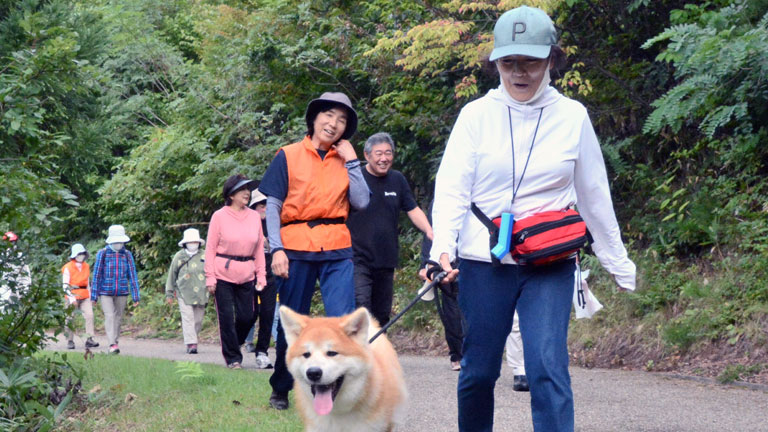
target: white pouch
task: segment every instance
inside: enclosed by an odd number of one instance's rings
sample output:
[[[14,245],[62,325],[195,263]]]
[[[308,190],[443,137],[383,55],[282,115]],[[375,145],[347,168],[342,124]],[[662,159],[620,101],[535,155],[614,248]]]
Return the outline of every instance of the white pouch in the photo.
[[[590,318],[596,313],[604,307],[602,305],[594,295],[589,288],[586,280],[590,272],[589,270],[580,271],[578,266],[575,273],[575,284],[573,298],[573,303],[575,311],[576,319]]]

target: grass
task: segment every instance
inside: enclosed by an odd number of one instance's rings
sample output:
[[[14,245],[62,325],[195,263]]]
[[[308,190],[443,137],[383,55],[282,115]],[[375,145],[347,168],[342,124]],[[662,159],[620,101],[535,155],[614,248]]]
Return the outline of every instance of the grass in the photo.
[[[61,431],[249,431],[290,432],[303,430],[300,420],[292,405],[290,410],[278,412],[268,407],[268,398],[271,391],[268,381],[269,373],[241,370],[230,370],[221,366],[205,364],[192,368],[184,362],[98,354],[86,361],[79,355],[69,357],[71,364],[82,371],[82,398],[68,409]]]

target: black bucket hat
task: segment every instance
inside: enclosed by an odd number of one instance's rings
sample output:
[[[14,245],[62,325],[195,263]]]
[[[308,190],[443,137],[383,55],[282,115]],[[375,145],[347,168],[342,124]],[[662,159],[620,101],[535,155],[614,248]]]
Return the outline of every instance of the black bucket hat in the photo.
[[[312,128],[312,123],[318,113],[321,106],[325,103],[329,102],[338,104],[343,106],[348,110],[349,118],[345,130],[340,139],[349,139],[356,131],[358,123],[358,116],[352,105],[351,101],[348,96],[340,92],[325,92],[318,98],[313,100],[308,104],[305,116],[308,129]]]

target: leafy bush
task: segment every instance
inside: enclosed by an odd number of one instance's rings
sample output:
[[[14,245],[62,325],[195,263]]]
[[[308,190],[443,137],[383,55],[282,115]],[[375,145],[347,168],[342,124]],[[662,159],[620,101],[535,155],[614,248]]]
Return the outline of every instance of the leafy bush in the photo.
[[[65,358],[56,356],[52,358],[17,358],[13,363],[0,365],[0,423],[4,430],[13,431],[49,431],[61,421],[63,412],[69,405],[73,397],[80,389],[80,380],[73,372]]]

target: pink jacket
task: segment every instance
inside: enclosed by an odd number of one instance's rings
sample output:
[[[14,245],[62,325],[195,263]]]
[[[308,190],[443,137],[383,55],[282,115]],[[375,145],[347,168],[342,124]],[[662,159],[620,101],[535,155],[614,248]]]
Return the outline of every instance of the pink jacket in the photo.
[[[205,266],[206,286],[215,286],[217,279],[239,284],[245,283],[255,279],[262,286],[266,285],[265,259],[264,250],[264,237],[259,213],[249,208],[237,212],[227,205],[215,212],[211,218],[206,241]],[[216,254],[221,254],[242,257],[253,257],[253,260],[243,261],[229,260]],[[228,260],[229,266],[225,268]]]

